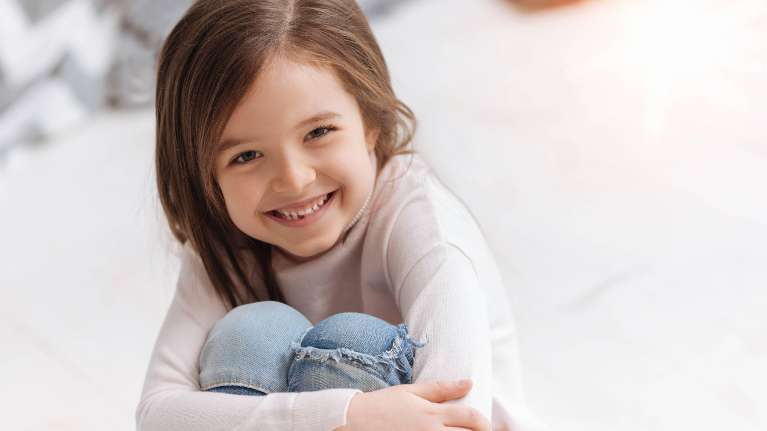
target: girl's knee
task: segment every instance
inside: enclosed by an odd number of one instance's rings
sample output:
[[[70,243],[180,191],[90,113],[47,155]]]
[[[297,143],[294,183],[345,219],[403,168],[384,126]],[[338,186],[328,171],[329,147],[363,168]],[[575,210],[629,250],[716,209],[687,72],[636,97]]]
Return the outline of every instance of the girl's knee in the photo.
[[[379,318],[368,314],[353,312],[345,312],[332,315],[319,322],[306,333],[300,343],[304,348],[309,346],[322,349],[330,349],[345,348],[354,350],[361,353],[370,354],[379,354],[390,346],[397,335],[397,327]]]
[[[241,343],[243,339],[253,339],[259,337],[273,339],[274,333],[281,334],[290,334],[292,338],[288,342],[298,339],[311,324],[303,314],[286,304],[274,301],[263,301],[236,306],[218,321],[214,325],[210,331],[203,349],[215,338],[227,340],[234,339]]]
[[[311,326],[310,322],[298,311],[286,304],[274,301],[262,301],[238,306],[229,311],[226,315],[215,323],[208,336],[221,336],[225,334],[241,335],[262,333],[270,331],[279,331],[292,328],[305,328]]]
[[[306,319],[301,313],[289,305],[275,301],[261,301],[252,303],[244,304],[238,306],[229,311],[221,320],[230,323],[240,323],[244,322],[251,323],[259,321],[270,321],[276,319],[292,318],[290,319],[301,318]]]
[[[406,324],[393,325],[383,320],[369,314],[348,312],[333,315],[321,321],[307,331],[300,343],[292,343],[295,357],[289,373],[289,387],[293,390],[315,390],[330,382],[331,387],[354,387],[367,391],[391,385],[411,382],[415,348],[425,345],[410,339]]]
[[[285,391],[288,367],[293,354],[290,348],[291,343],[298,341],[312,324],[299,312],[288,305],[272,301],[264,301],[235,307],[212,327],[202,348],[200,356],[200,383],[203,391],[215,387],[232,385],[250,388],[266,393]]]

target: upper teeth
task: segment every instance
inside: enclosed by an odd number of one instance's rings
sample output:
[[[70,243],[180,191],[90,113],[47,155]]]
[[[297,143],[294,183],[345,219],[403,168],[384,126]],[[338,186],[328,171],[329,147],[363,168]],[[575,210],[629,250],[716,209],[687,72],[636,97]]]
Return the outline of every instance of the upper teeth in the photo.
[[[307,215],[313,213],[323,205],[327,199],[328,195],[324,195],[316,200],[316,201],[308,205],[304,208],[297,210],[283,211],[285,210],[276,210],[281,214],[285,216],[294,218],[300,215]]]

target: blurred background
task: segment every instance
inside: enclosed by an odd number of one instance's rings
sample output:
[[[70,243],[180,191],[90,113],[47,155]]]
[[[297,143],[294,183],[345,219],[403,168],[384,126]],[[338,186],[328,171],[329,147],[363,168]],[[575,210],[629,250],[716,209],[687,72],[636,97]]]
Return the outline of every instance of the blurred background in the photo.
[[[361,0],[389,64],[397,92],[420,118],[415,146],[476,215],[501,267],[518,325],[525,383],[531,409],[553,430],[767,430],[767,96],[767,3],[762,0],[398,0]],[[155,55],[166,33],[191,2],[183,0],[0,0],[0,339],[0,395],[5,430],[131,430],[149,356],[176,283],[179,251],[167,231],[154,186],[153,76]]]

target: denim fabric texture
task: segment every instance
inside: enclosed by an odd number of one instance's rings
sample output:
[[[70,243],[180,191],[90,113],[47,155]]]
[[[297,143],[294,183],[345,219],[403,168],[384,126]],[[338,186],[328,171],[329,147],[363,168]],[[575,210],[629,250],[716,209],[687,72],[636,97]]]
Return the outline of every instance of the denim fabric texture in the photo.
[[[362,313],[346,312],[332,315],[312,326],[308,319],[289,305],[273,301],[264,301],[237,306],[215,324],[209,333],[200,355],[200,390],[245,395],[261,395],[280,392],[298,392],[337,388],[354,388],[367,392],[395,385],[411,383],[416,349],[427,344],[410,339],[406,324],[393,325],[374,316]]]

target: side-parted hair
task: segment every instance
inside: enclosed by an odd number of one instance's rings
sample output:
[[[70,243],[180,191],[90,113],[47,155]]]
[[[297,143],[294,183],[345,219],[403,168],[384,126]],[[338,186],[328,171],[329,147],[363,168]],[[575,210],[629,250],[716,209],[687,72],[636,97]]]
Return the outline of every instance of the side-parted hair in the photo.
[[[342,83],[344,89],[356,99],[366,131],[378,130],[375,146],[379,172],[393,155],[414,153],[410,145],[415,132],[416,120],[412,111],[394,95],[385,61],[365,16],[354,0],[199,0],[192,5],[165,40],[158,59],[156,98],[156,177],[159,197],[172,234],[182,244],[188,242],[200,256],[216,292],[230,309],[247,302],[251,299],[285,301],[271,265],[271,245],[248,236],[237,229],[227,213],[222,193],[215,177],[215,148],[230,116],[261,70],[272,59],[281,56],[332,70]],[[269,297],[260,299],[247,270],[246,259],[255,259]]]

